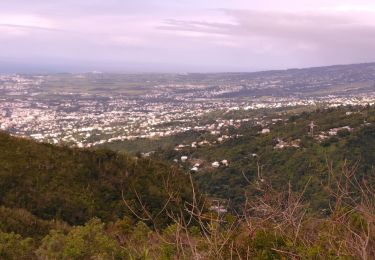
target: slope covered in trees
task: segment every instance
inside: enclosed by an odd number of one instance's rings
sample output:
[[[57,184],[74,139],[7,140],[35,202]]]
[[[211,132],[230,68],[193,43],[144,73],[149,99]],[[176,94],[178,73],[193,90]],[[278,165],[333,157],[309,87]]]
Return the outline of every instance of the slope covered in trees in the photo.
[[[240,208],[245,200],[244,191],[254,195],[258,192],[253,183],[265,181],[273,184],[274,189],[283,190],[290,183],[295,191],[301,191],[308,182],[309,184],[305,194],[309,199],[314,208],[324,212],[329,206],[328,196],[321,183],[328,179],[327,171],[331,168],[336,171],[340,171],[344,165],[355,165],[357,177],[375,184],[375,174],[373,170],[375,158],[375,107],[346,107],[332,108],[294,114],[281,112],[270,113],[258,122],[262,121],[263,125],[257,124],[256,120],[245,123],[239,128],[227,127],[221,135],[239,136],[220,142],[215,141],[220,135],[207,138],[207,133],[201,133],[211,144],[194,148],[189,146],[177,151],[173,149],[160,149],[154,156],[160,160],[165,160],[171,162],[184,156],[189,157],[186,163],[177,162],[189,171],[197,161],[201,164],[198,172],[193,173],[194,178],[201,190],[212,196],[228,200],[236,208],[239,204]],[[224,160],[229,162],[228,166],[223,165],[217,168],[211,166],[212,162]],[[313,137],[309,130],[309,126],[313,120],[315,125]],[[270,129],[269,133],[262,134],[261,130],[265,128]]]
[[[5,133],[0,133],[0,205],[10,208],[21,208],[44,220],[58,219],[73,225],[82,224],[94,217],[98,217],[104,221],[115,220],[131,213],[124,204],[124,199],[130,204],[139,200],[145,201],[149,207],[151,213],[156,214],[162,209],[171,192],[177,193],[180,200],[176,200],[168,205],[173,208],[177,208],[183,201],[188,199],[190,193],[189,186],[184,185],[190,181],[182,172],[165,164],[147,159],[140,159],[126,155],[122,155],[106,150],[89,151],[64,147],[57,147],[47,144],[42,144],[29,140],[12,137]],[[165,224],[162,217],[159,224]]]
[[[373,169],[375,158],[375,109],[371,107],[325,109],[294,115],[280,114],[281,119],[269,124],[270,133],[260,134],[261,126],[248,123],[236,129],[228,127],[227,134],[239,136],[225,141],[197,148],[187,147],[179,151],[158,149],[154,157],[168,161],[187,155],[188,159],[186,163],[169,164],[146,158],[139,158],[106,150],[86,150],[52,146],[0,133],[0,259],[371,259],[375,257],[375,185]],[[195,180],[200,189],[211,196],[230,200],[233,206],[231,212],[218,211],[216,207],[209,211],[203,205],[210,206],[210,198],[206,199],[193,190],[190,176]],[[318,141],[319,134],[341,126],[350,126],[351,130],[339,129],[336,134]],[[202,167],[194,175],[186,175],[195,159],[200,159]],[[210,162],[226,158],[230,165],[217,168],[210,167]],[[297,147],[276,148],[281,140],[290,145],[295,139],[300,139]],[[312,120],[318,126],[314,137],[307,132],[308,125]],[[204,139],[211,138],[209,133],[202,133]]]

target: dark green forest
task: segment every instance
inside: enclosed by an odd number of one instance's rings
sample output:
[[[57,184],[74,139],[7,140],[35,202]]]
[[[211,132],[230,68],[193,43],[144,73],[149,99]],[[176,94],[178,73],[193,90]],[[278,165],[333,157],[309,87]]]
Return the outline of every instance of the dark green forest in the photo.
[[[53,146],[48,144],[40,144],[30,140],[12,137],[5,133],[0,133],[0,183],[1,187],[0,196],[0,205],[13,208],[23,208],[38,217],[47,220],[56,219],[64,221],[70,224],[82,224],[94,217],[107,221],[123,217],[125,213],[123,199],[130,201],[137,200],[135,191],[145,200],[146,200],[154,213],[158,212],[163,206],[169,192],[176,192],[182,200],[187,200],[189,196],[189,189],[184,185],[190,181],[182,172],[172,166],[148,159],[142,159],[105,150],[98,150],[92,151]],[[166,190],[166,181],[171,190]],[[178,200],[174,206],[178,206]]]

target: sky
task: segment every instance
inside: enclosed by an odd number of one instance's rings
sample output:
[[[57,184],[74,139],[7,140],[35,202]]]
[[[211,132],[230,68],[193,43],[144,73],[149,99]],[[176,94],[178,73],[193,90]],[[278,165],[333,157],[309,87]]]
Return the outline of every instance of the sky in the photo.
[[[41,0],[1,0],[0,5],[0,72],[27,72],[31,73],[52,72],[78,72],[93,71],[134,73],[149,72],[215,72],[254,71],[371,62],[375,62],[375,1],[371,0],[186,0],[68,0],[61,1]]]

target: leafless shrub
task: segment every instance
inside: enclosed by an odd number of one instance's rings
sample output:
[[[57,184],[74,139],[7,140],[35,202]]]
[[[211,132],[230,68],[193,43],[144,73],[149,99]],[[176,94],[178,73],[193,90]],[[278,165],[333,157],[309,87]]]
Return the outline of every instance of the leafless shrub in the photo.
[[[252,247],[258,232],[266,232],[281,238],[285,242],[282,247],[275,244],[270,249],[281,256],[291,259],[303,259],[309,257],[312,253],[314,258],[342,257],[358,259],[375,259],[375,191],[365,179],[358,180],[356,174],[360,162],[350,165],[345,161],[340,172],[335,172],[331,163],[327,165],[327,180],[321,183],[322,189],[330,195],[330,203],[329,212],[324,216],[318,217],[309,213],[309,203],[304,199],[304,195],[310,184],[311,177],[300,192],[294,192],[289,182],[287,191],[279,191],[272,187],[271,183],[263,180],[261,172],[262,168],[258,163],[258,179],[253,182],[260,194],[256,196],[250,196],[245,193],[246,199],[241,212],[228,219],[228,215],[207,211],[208,202],[206,198],[197,194],[191,175],[189,176],[192,193],[191,201],[185,203],[183,208],[176,212],[169,211],[168,204],[175,199],[176,193],[171,191],[168,177],[165,181],[166,190],[170,192],[163,208],[156,216],[167,215],[173,225],[173,231],[167,234],[160,232],[154,225],[154,233],[159,244],[171,245],[175,250],[175,259],[252,259],[256,253]],[[141,221],[155,222],[155,216],[151,215],[141,197],[135,190],[139,206],[143,212],[140,216],[128,201],[124,200],[125,206]],[[192,228],[196,228],[197,233],[192,232]]]

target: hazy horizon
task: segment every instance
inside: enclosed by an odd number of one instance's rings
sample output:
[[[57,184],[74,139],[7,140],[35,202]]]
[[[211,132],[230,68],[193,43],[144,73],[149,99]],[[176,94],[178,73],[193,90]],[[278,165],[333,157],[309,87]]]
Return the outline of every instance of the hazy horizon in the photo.
[[[88,70],[80,69],[72,70],[58,69],[58,67],[55,67],[49,70],[47,69],[35,68],[33,67],[16,70],[2,70],[0,66],[0,75],[18,74],[31,75],[57,74],[83,74],[87,73],[120,74],[138,75],[157,74],[216,74],[247,73],[257,73],[277,71],[300,70],[305,70],[309,69],[342,66],[353,66],[365,64],[375,64],[375,60],[374,62],[353,63],[341,64],[328,64],[320,66],[295,67],[285,68],[281,68],[263,69],[248,71],[156,71],[152,71],[114,70]]]
[[[375,53],[372,49],[375,44],[375,2],[367,0],[326,1],[292,0],[281,1],[272,0],[250,2],[241,0],[229,1],[224,0],[186,1],[162,1],[140,0],[135,3],[116,0],[103,1],[69,0],[62,2],[14,0],[0,3],[0,73],[45,73],[98,71],[120,73],[142,73],[251,72],[280,69],[301,68],[347,64],[367,63],[375,61]]]

